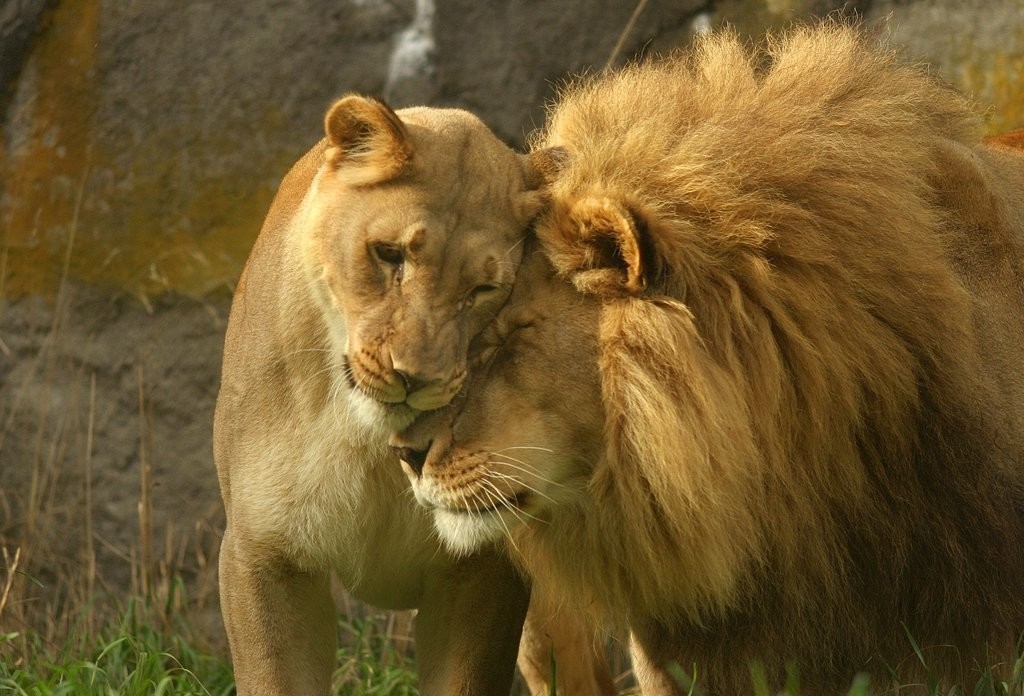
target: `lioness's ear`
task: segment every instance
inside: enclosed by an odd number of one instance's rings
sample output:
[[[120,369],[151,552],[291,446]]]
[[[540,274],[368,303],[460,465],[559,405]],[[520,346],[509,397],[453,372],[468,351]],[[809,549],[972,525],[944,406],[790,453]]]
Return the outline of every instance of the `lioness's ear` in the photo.
[[[530,189],[542,189],[551,182],[566,165],[569,159],[569,153],[564,147],[556,146],[532,151],[526,156],[527,184]]]
[[[550,216],[555,230],[546,225],[538,227],[538,232],[556,268],[561,275],[568,277],[581,292],[599,294],[641,294],[647,285],[642,226],[637,217],[623,202],[606,197],[590,196],[578,200],[562,213]]]
[[[384,182],[394,178],[404,169],[413,154],[406,127],[395,112],[385,103],[377,99],[355,95],[348,95],[333,103],[325,117],[325,131],[330,146],[324,156],[330,166],[345,173],[347,181],[354,185],[364,185]]]
[[[518,156],[520,167],[522,171],[525,190],[514,203],[514,211],[517,218],[524,225],[536,218],[547,201],[547,188],[569,157],[567,152],[562,146],[532,151],[528,154]]]

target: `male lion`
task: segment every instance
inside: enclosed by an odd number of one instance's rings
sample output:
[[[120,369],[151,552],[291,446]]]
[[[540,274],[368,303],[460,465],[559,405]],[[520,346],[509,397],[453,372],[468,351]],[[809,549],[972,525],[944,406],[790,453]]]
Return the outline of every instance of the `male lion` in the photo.
[[[408,424],[420,411],[445,405],[463,383],[468,343],[506,300],[522,256],[522,231],[540,207],[528,159],[509,150],[476,118],[462,111],[418,108],[394,112],[381,102],[349,95],[326,113],[326,138],[301,159],[284,180],[238,286],[228,326],[214,432],[215,456],[227,517],[220,559],[221,601],[240,694],[310,695],[327,693],[334,662],[336,622],[328,581],[333,570],[358,598],[386,608],[419,608],[415,636],[422,694],[508,694],[528,596],[524,581],[500,550],[482,547],[474,555],[454,556],[440,547],[428,514],[413,503],[396,456],[387,447],[387,432]],[[562,615],[549,643],[531,641],[544,655],[527,655],[526,665],[547,664],[554,648],[563,670],[580,675],[582,693],[595,694],[600,678],[610,685],[605,665],[578,640],[585,628]],[[533,689],[540,690],[547,675],[535,675]]]
[[[962,98],[847,26],[797,29],[751,54],[729,33],[701,39],[690,54],[575,84],[562,95],[538,144],[549,151],[551,208],[536,223],[540,253],[527,255],[511,298],[481,339],[481,365],[448,413],[427,414],[402,435],[410,479],[449,547],[464,553],[507,535],[528,571],[610,622],[628,621],[638,676],[646,693],[677,693],[673,662],[713,695],[750,693],[750,662],[760,661],[772,689],[784,683],[787,664],[797,665],[805,692],[840,694],[859,670],[883,685],[891,675],[930,671],[943,684],[1013,656],[1024,618],[1024,153],[975,140],[976,120]]]

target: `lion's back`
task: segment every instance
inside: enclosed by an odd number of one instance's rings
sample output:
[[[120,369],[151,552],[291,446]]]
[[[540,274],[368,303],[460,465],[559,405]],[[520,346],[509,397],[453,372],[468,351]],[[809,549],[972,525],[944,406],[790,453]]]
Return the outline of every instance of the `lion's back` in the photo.
[[[1024,479],[1024,150],[985,144],[974,148],[949,147],[942,155],[942,168],[935,185],[942,208],[947,212],[945,244],[950,261],[971,297],[972,315],[982,366],[996,392],[987,416],[1002,425],[1003,447],[1010,447],[1017,453],[1016,462]]]

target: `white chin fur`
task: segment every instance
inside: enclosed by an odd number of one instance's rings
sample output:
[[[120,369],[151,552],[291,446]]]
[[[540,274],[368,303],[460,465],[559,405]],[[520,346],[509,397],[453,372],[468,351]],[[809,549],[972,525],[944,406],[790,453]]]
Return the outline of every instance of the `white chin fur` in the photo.
[[[467,555],[505,538],[508,530],[515,526],[516,520],[504,520],[502,513],[478,514],[457,513],[442,509],[434,509],[435,526],[444,544],[455,555]]]
[[[355,389],[349,389],[349,400],[351,411],[358,420],[368,427],[374,430],[380,430],[387,434],[400,431],[409,427],[419,414],[420,412],[405,405],[384,404],[373,399]]]

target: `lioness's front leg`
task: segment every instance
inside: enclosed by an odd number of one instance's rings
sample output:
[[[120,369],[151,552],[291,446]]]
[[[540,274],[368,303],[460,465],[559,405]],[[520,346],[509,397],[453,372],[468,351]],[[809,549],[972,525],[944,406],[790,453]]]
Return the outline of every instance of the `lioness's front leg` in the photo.
[[[508,696],[511,687],[522,626],[529,602],[529,589],[509,560],[496,551],[489,550],[450,563],[429,574],[416,622],[416,641],[421,695],[429,696]]]
[[[235,671],[238,696],[322,696],[328,692],[335,659],[336,639],[336,611],[330,591],[329,575],[305,573],[282,559],[261,557],[258,550],[245,547],[233,534],[229,524],[223,538],[220,557],[220,599]]]

